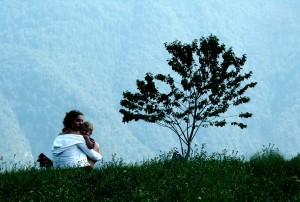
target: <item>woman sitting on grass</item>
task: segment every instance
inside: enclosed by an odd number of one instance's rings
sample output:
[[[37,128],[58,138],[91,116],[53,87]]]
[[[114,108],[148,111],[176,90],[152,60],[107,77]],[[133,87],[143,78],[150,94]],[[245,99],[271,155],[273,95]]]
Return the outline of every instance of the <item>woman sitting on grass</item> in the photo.
[[[52,146],[53,164],[54,168],[80,167],[83,167],[88,169],[92,169],[94,167],[88,161],[88,157],[94,161],[98,161],[102,159],[101,154],[92,149],[89,149],[84,138],[80,132],[81,126],[83,122],[83,113],[79,111],[74,110],[67,113],[63,121],[64,127],[62,131],[55,139]]]

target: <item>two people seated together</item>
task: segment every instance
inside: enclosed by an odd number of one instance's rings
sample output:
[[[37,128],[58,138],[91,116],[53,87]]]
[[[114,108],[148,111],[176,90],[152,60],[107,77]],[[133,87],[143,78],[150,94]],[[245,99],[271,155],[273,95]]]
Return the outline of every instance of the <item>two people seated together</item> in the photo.
[[[94,165],[97,161],[101,161],[102,157],[100,153],[99,144],[90,137],[93,131],[93,124],[89,122],[84,122],[84,116],[82,112],[75,110],[66,113],[66,115],[63,121],[64,127],[54,140],[52,147],[53,167],[56,168],[81,167],[89,170],[93,169]]]

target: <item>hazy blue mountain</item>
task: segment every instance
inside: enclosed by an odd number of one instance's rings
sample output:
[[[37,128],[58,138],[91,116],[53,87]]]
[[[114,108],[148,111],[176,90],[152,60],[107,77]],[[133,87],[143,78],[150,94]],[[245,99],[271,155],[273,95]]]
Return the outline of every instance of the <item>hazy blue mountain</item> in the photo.
[[[260,150],[263,145],[274,144],[287,157],[293,156],[299,153],[300,135],[300,64],[299,60],[300,54],[300,1],[273,1],[173,1],[132,1],[74,1],[69,0],[63,1],[53,0],[38,1],[2,0],[0,4],[0,132],[1,136],[0,153],[5,161],[19,161],[26,162],[36,160],[37,155],[42,152],[51,157],[51,145],[55,137],[61,130],[63,117],[68,110],[77,109],[85,113],[85,119],[95,123],[94,137],[100,144],[104,159],[109,160],[114,153],[128,161],[137,161],[154,156],[178,146],[177,137],[170,131],[155,125],[141,122],[122,124],[119,104],[123,90],[135,91],[135,80],[142,78],[146,72],[159,73],[172,73],[166,61],[169,57],[163,43],[178,40],[189,44],[193,39],[212,34],[217,35],[227,47],[232,46],[237,55],[248,54],[245,69],[254,71],[253,80],[258,82],[257,88],[248,92],[253,101],[241,108],[253,112],[253,118],[247,120],[248,128],[243,130],[231,127],[201,129],[194,143],[198,145],[205,143],[208,151],[236,150],[241,154],[248,156]]]

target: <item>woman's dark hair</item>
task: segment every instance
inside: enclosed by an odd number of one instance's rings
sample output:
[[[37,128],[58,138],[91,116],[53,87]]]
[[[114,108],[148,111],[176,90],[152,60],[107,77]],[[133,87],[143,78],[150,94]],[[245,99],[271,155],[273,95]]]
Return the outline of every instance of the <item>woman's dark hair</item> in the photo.
[[[83,115],[83,113],[77,110],[73,110],[69,112],[66,112],[66,115],[63,121],[63,123],[64,127],[62,131],[64,131],[66,129],[71,127],[71,125],[74,121],[79,115]]]

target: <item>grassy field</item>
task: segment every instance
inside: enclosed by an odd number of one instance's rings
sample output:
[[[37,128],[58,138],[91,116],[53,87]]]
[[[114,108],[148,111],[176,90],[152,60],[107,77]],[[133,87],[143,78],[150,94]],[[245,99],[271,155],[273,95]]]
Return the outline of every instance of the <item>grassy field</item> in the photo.
[[[255,154],[247,161],[233,153],[229,154],[225,151],[221,153],[208,154],[202,151],[194,153],[190,159],[173,159],[171,153],[163,154],[155,158],[136,164],[129,164],[123,163],[122,159],[115,159],[91,171],[87,171],[80,169],[42,169],[32,168],[9,170],[1,168],[0,177],[0,201],[173,201],[269,201],[300,201],[300,154],[291,159],[287,160],[276,150],[269,148]]]

